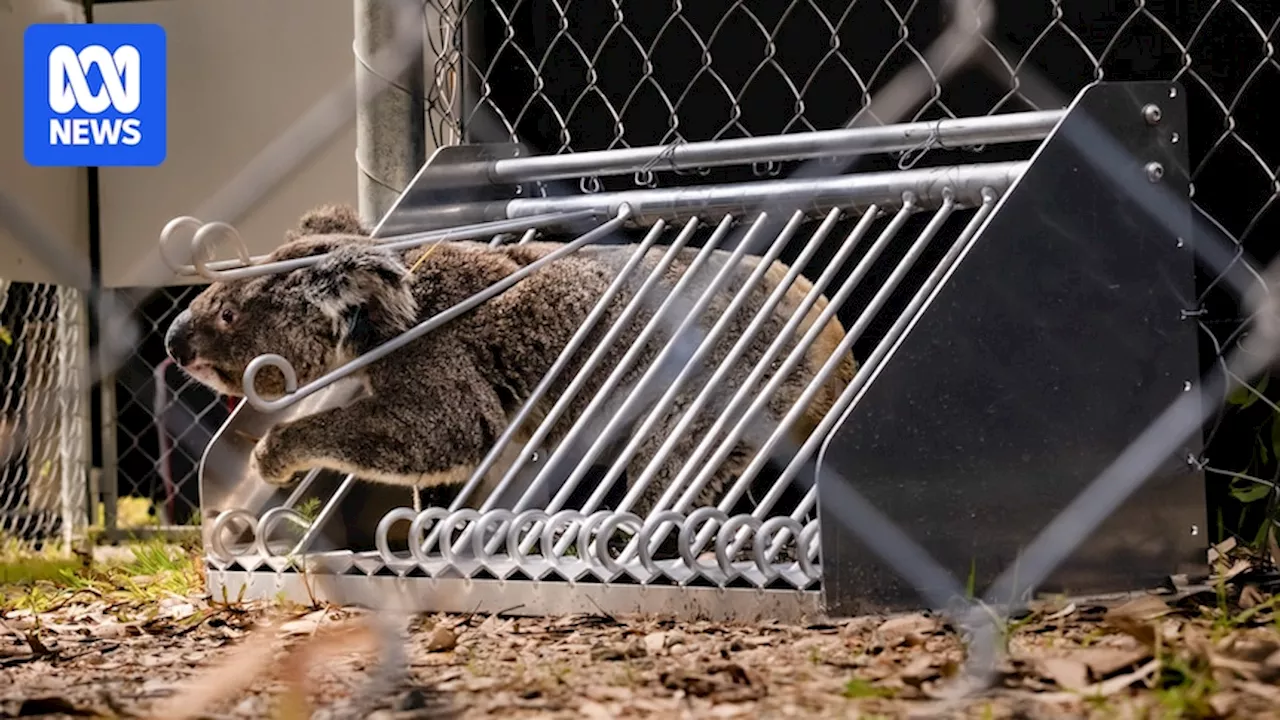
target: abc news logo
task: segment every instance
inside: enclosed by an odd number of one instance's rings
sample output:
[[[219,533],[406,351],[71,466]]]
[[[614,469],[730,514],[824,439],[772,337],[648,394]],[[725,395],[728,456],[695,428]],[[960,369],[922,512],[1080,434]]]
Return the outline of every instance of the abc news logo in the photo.
[[[164,28],[153,24],[56,25],[30,25],[24,37],[24,150],[29,164],[47,166],[153,166],[162,163],[167,152],[166,105],[166,52]]]
[[[112,53],[101,45],[88,46],[77,52],[68,45],[59,45],[50,52],[48,102],[53,112],[63,115],[73,112],[76,108],[95,116],[112,107],[121,116],[136,112],[141,102],[141,59],[137,47],[123,44]],[[121,143],[134,146],[142,140],[142,121],[136,117],[90,118],[64,118],[50,118],[50,145],[115,145]],[[95,93],[90,90],[86,69],[96,67],[102,76],[101,89]]]

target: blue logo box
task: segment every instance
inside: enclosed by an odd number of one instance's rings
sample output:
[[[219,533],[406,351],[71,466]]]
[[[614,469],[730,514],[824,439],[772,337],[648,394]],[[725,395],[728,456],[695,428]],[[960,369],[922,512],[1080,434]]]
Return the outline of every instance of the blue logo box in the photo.
[[[162,26],[154,24],[33,24],[24,34],[24,74],[23,78],[24,152],[27,162],[34,166],[156,166],[163,162],[167,153],[167,72],[166,35]]]

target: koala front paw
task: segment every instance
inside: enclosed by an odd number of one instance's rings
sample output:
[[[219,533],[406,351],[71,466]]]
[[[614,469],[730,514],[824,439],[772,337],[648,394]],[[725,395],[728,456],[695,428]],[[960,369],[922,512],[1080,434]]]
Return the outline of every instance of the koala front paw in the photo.
[[[295,472],[288,468],[286,459],[274,437],[270,432],[266,437],[262,438],[255,447],[251,455],[249,465],[249,472],[261,478],[264,482],[274,485],[289,485]]]

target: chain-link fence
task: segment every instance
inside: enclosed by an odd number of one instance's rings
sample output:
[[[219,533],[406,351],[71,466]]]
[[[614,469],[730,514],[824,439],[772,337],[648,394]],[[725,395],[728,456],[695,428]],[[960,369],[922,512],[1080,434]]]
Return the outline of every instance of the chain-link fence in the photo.
[[[106,476],[114,475],[117,497],[127,500],[117,511],[107,530],[189,531],[199,524],[198,465],[209,440],[228,415],[230,404],[174,367],[164,351],[163,339],[166,328],[204,286],[176,286],[153,293],[134,310],[144,336],[114,375],[114,395],[107,395],[115,410],[107,413],[114,418],[114,445],[106,448],[106,457],[114,460],[114,468]],[[130,512],[130,499],[140,506]]]
[[[1197,205],[1240,242],[1242,251],[1265,264],[1274,252],[1266,239],[1273,225],[1278,149],[1267,133],[1266,98],[1276,83],[1277,64],[1271,46],[1280,11],[1266,4],[1206,0],[1169,6],[1138,2],[1126,7],[1098,0],[997,3],[995,26],[982,29],[982,46],[956,76],[944,82],[927,55],[952,18],[935,3],[905,2],[676,3],[668,7],[636,2],[531,4],[504,0],[433,0],[425,5],[428,67],[425,122],[432,143],[519,141],[543,154],[727,139],[879,123],[872,102],[903,71],[922,70],[932,88],[897,121],[966,117],[1057,107],[1088,83],[1099,80],[1177,80],[1187,88],[1191,113],[1189,140]],[[150,499],[157,524],[189,524],[196,506],[195,471],[204,445],[226,414],[226,404],[167,366],[160,340],[170,319],[180,311],[197,289],[176,288],[160,293],[139,310],[147,337],[115,379],[117,493]],[[1238,517],[1240,499],[1253,501],[1243,512],[1265,514],[1269,495],[1249,478],[1268,480],[1280,469],[1258,430],[1270,428],[1270,405],[1246,393],[1212,426],[1203,464],[1236,484],[1213,483],[1223,513]],[[795,168],[778,163],[758,163],[746,177],[739,169],[665,172],[660,161],[627,177],[583,178],[576,189],[583,192],[735,181],[751,177],[785,176]],[[1241,325],[1234,299],[1206,276],[1199,307],[1191,308],[1203,331],[1205,363],[1211,362],[1238,340]],[[926,156],[999,158],[1002,147],[947,148],[927,141],[892,158],[863,157],[859,169],[909,168]]]
[[[749,169],[670,168],[686,143],[916,120],[963,118],[1062,106],[1094,80],[1177,80],[1187,92],[1190,115],[1187,136],[1195,203],[1209,227],[1218,227],[1233,243],[1226,262],[1203,260],[1198,299],[1180,310],[1200,328],[1202,368],[1234,370],[1223,359],[1241,347],[1249,329],[1232,270],[1273,261],[1280,150],[1270,132],[1265,98],[1275,92],[1279,68],[1271,44],[1280,23],[1280,8],[1269,3],[1208,0],[1158,5],[1140,0],[1123,6],[1102,0],[995,3],[995,24],[983,24],[983,14],[950,17],[951,5],[897,0],[672,3],[487,0],[427,3],[426,38],[432,63],[425,98],[427,131],[437,144],[517,141],[544,155],[664,144],[654,160],[623,176],[582,178],[573,189],[542,182],[533,196],[732,182],[762,177],[837,174],[839,162],[788,164],[762,161]],[[225,412],[217,398],[186,391],[159,349],[169,318],[189,301],[191,290],[158,294],[138,311],[149,334],[116,378],[114,408],[117,488],[158,498],[167,522],[180,522],[177,498],[195,483],[194,465],[207,439],[181,430],[205,422],[214,429]],[[1206,451],[1188,461],[1210,472],[1216,515],[1225,530],[1263,539],[1274,526],[1275,483],[1280,474],[1276,405],[1265,377],[1254,385],[1209,399],[1227,407],[1208,427]],[[902,169],[925,163],[1003,158],[1004,147],[950,147],[933,136],[889,158],[860,157],[858,170]],[[1073,502],[1032,545],[1029,577],[1008,582],[1036,584],[1091,528],[1087,519],[1065,530],[1059,525],[1078,506]],[[864,511],[859,517],[892,539],[871,546],[919,588],[935,569],[926,553],[914,553],[908,535]],[[1106,469],[1095,486],[1130,487],[1141,478],[1140,464]],[[40,399],[26,360],[14,407]],[[36,303],[4,306],[24,308],[9,333],[26,339]],[[1118,505],[1116,489],[1083,515],[1107,514]],[[1151,432],[1173,432],[1164,414]],[[884,335],[870,332],[858,356]],[[193,467],[183,469],[168,462],[181,454]],[[169,427],[168,407],[185,414]],[[968,40],[978,43],[975,54],[962,51]],[[1267,290],[1256,272],[1250,281]]]
[[[994,2],[995,24],[980,29],[982,46],[954,78],[928,54],[950,20],[947,4],[904,0],[840,1],[653,3],[629,2],[587,3],[564,0],[535,4],[506,0],[428,2],[427,36],[432,55],[441,58],[428,85],[428,130],[438,144],[463,136],[470,142],[522,142],[539,153],[562,153],[747,137],[881,123],[871,105],[900,73],[915,72],[931,86],[899,121],[966,117],[1061,107],[1090,82],[1109,80],[1165,80],[1180,82],[1188,92],[1191,171],[1195,205],[1239,243],[1239,252],[1264,265],[1274,259],[1279,156],[1267,99],[1280,89],[1280,67],[1274,49],[1280,10],[1274,3],[1215,0],[1169,3],[1060,0]],[[1261,533],[1275,506],[1274,482],[1280,477],[1272,401],[1241,389],[1207,433],[1203,465],[1213,479],[1210,490],[1215,512],[1233,525]],[[1220,268],[1199,279],[1200,302],[1185,310],[1201,324],[1203,364],[1215,363],[1239,341],[1244,328],[1236,300],[1219,281]],[[591,192],[745,179],[740,171],[662,172],[661,160],[631,176],[581,179],[579,191]],[[964,156],[1000,160],[1005,147],[950,149],[928,141],[893,158],[863,157],[858,169],[910,168],[928,152],[941,162],[965,162]],[[793,168],[762,162],[751,169],[754,176],[786,176]]]
[[[0,535],[26,541],[67,540],[80,531],[88,521],[86,494],[89,471],[85,360],[87,341],[83,328],[82,300],[76,291],[49,285],[0,281]]]

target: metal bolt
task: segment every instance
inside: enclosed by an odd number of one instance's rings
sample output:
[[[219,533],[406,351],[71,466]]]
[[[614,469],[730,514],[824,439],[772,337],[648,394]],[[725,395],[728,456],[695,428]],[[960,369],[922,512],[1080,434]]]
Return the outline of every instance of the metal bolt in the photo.
[[[1147,104],[1142,111],[1143,116],[1147,123],[1151,125],[1155,125],[1159,123],[1162,117],[1162,110],[1158,105],[1152,104]]]
[[[1158,162],[1151,162],[1146,165],[1146,173],[1149,181],[1154,183],[1160,181],[1164,174],[1164,167]]]

